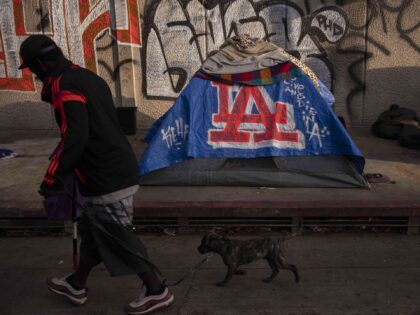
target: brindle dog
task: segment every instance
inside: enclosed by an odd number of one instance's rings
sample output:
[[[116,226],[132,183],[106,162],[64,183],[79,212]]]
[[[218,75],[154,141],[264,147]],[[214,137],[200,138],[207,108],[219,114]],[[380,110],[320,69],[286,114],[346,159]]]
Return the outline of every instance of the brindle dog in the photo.
[[[295,282],[299,282],[300,278],[296,266],[287,263],[282,252],[281,243],[286,239],[278,239],[274,240],[269,238],[246,240],[231,240],[225,237],[217,235],[209,234],[202,238],[201,244],[198,248],[198,251],[202,254],[210,252],[214,252],[220,254],[224,263],[227,267],[228,271],[223,281],[217,283],[218,286],[225,286],[231,279],[234,274],[244,274],[244,271],[237,270],[240,265],[248,264],[257,259],[265,259],[273,270],[271,276],[262,280],[265,282],[271,282],[277,275],[280,269],[286,269],[291,270],[294,274]]]

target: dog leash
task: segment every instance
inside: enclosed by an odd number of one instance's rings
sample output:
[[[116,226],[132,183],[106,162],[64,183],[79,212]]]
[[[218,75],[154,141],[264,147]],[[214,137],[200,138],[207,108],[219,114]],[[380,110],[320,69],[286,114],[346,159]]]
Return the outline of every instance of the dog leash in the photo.
[[[185,275],[175,282],[173,283],[168,284],[166,283],[167,279],[164,279],[162,282],[164,286],[175,286],[179,284],[183,281],[191,274],[199,270],[203,264],[207,262],[213,255],[213,253],[209,253],[200,261],[189,270]],[[65,188],[64,189],[65,191],[72,200],[74,204],[82,209],[84,208],[84,205],[81,205],[71,193]],[[74,217],[74,222],[76,221]]]
[[[185,275],[175,282],[173,283],[166,283],[167,279],[165,279],[162,281],[163,285],[168,287],[175,286],[181,283],[186,278],[191,274],[199,270],[201,266],[209,260],[213,255],[213,253],[209,253],[200,261],[188,271]]]

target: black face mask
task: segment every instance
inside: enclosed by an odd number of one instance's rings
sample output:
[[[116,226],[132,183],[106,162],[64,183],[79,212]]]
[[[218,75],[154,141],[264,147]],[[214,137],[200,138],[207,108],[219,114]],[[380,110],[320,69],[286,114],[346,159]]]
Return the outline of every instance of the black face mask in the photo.
[[[28,65],[28,69],[33,73],[35,74],[36,78],[42,81],[44,81],[47,76],[49,72],[47,69],[47,67],[38,60],[35,60]]]

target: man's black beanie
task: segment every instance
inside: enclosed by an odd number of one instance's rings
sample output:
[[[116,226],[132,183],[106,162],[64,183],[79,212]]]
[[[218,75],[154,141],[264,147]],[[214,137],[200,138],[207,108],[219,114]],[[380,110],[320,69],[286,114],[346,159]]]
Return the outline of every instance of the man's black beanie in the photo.
[[[63,55],[62,51],[50,37],[43,35],[32,35],[25,39],[21,44],[19,53],[22,59],[22,63],[19,67],[19,69],[27,68],[36,58],[43,59],[57,59],[64,56]]]

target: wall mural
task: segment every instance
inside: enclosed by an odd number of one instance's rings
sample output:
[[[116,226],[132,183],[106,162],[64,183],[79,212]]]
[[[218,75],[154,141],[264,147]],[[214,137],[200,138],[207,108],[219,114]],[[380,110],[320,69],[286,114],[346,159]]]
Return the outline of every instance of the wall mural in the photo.
[[[143,33],[145,42],[143,51],[144,69],[144,92],[148,97],[169,98],[176,97],[181,90],[206,58],[223,43],[226,38],[240,34],[247,33],[255,37],[262,37],[284,48],[292,54],[301,58],[306,64],[312,68],[326,85],[332,88],[334,76],[334,70],[319,42],[325,40],[332,44],[336,44],[345,37],[348,27],[347,17],[344,11],[338,6],[327,5],[313,11],[308,17],[299,6],[289,1],[263,1],[237,0],[201,1],[163,0],[161,1],[150,1],[146,4]]]
[[[45,34],[51,36],[74,62],[97,72],[106,71],[113,80],[117,80],[121,65],[134,62],[130,57],[112,65],[100,56],[118,53],[118,45],[128,45],[141,48],[141,55],[143,94],[150,99],[172,99],[176,97],[204,60],[222,44],[226,38],[236,34],[248,33],[252,36],[262,37],[279,45],[308,64],[333,91],[340,57],[347,60],[346,66],[339,69],[340,78],[347,77],[351,79],[342,98],[346,98],[347,109],[350,114],[361,103],[354,97],[366,91],[365,73],[366,65],[378,53],[382,57],[391,55],[391,47],[386,47],[387,39],[378,32],[378,27],[385,35],[390,34],[406,49],[411,49],[414,55],[420,53],[420,22],[411,15],[420,9],[418,1],[410,0],[145,0],[142,17],[136,0],[0,0],[0,90],[35,92],[35,87],[32,75],[26,70],[21,71],[17,69],[20,62],[18,52],[21,43],[29,34]],[[97,45],[97,41],[106,33],[112,36],[111,44],[105,46]],[[366,42],[374,48],[374,52],[366,50]],[[368,30],[373,24],[376,32]]]
[[[419,12],[420,7],[416,0],[401,0],[397,1],[379,0],[369,0],[365,1],[357,0],[355,2],[363,3],[366,7],[367,16],[363,23],[359,24],[353,24],[349,21],[349,27],[350,31],[346,38],[337,45],[337,50],[338,54],[347,55],[351,55],[353,59],[347,70],[348,74],[355,84],[348,92],[346,99],[347,111],[351,118],[355,108],[361,104],[353,101],[355,95],[366,92],[366,84],[363,71],[357,69],[368,63],[370,59],[376,57],[372,52],[364,49],[366,47],[357,47],[351,44],[351,48],[342,48],[342,46],[350,46],[347,44],[357,40],[366,41],[377,49],[382,54],[386,56],[390,56],[391,52],[386,46],[386,36],[392,32],[396,32],[403,43],[407,44],[413,49],[413,57],[420,52],[420,44],[419,40],[420,28],[420,23],[417,19],[409,18],[409,12]],[[379,20],[384,35],[379,37],[373,37],[369,30],[370,26]],[[335,1],[340,4],[351,3],[351,1]],[[395,41],[391,43],[395,46]]]
[[[95,39],[108,29],[119,45],[141,46],[139,15],[137,0],[70,0],[54,1],[42,0],[38,1],[26,0],[0,0],[0,90],[31,91],[35,90],[33,78],[28,70],[18,71],[20,60],[18,52],[21,42],[30,34],[43,34],[51,36],[69,57],[74,62],[96,72],[98,67],[98,62],[96,55]]]

